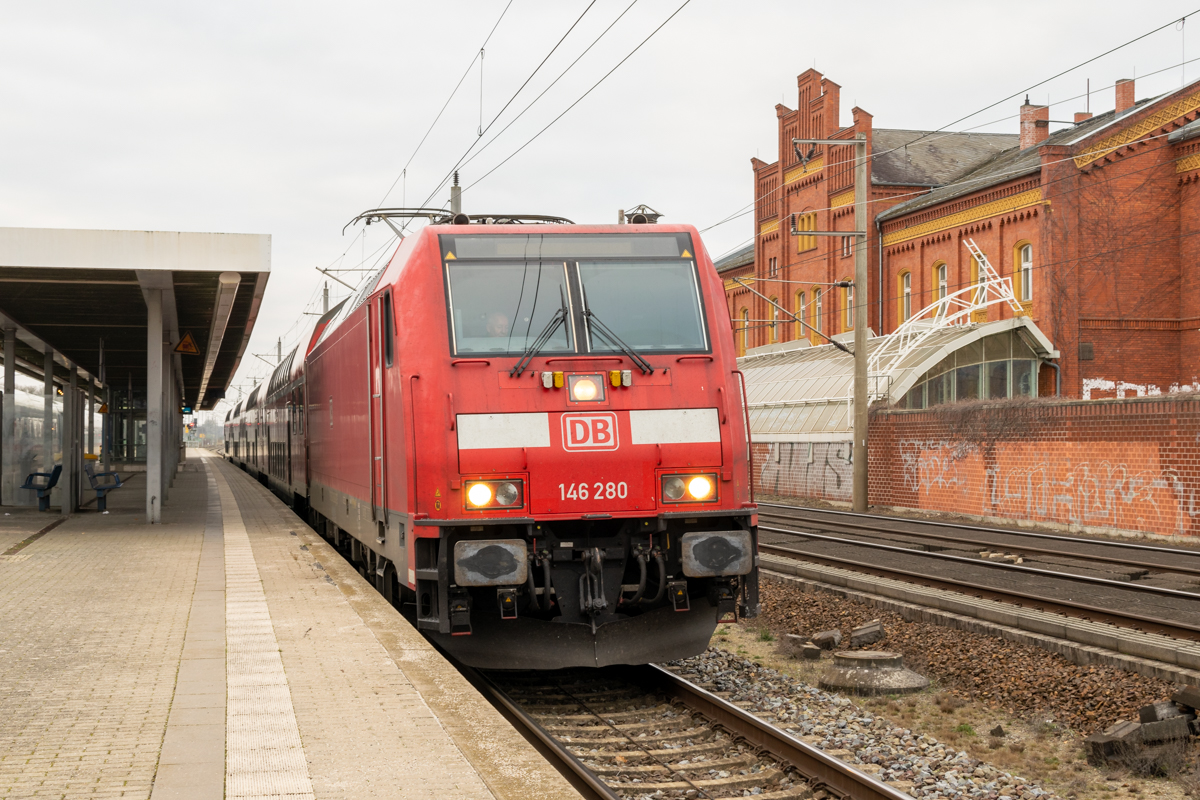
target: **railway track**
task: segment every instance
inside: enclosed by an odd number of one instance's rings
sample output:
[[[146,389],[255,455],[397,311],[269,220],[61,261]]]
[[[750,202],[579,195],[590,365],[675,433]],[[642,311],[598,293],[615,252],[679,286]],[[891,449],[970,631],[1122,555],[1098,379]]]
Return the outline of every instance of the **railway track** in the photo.
[[[748,794],[768,800],[803,800],[807,798],[843,798],[847,800],[900,800],[909,796],[800,741],[711,692],[660,666],[645,666],[559,672],[477,672],[470,676],[580,781],[593,797],[627,800],[653,797],[657,800],[742,797]]]
[[[804,509],[770,506],[768,511],[760,510],[760,553],[803,560],[944,588],[1018,605],[1033,605],[1041,609],[1185,639],[1200,640],[1200,593],[1195,586],[1183,590],[1065,570],[1061,564],[1034,565],[986,558],[959,549],[959,554],[915,547],[910,539],[926,536],[924,531],[897,530],[892,519]],[[974,529],[957,525],[958,531],[943,534],[932,532],[925,538],[943,540],[950,537],[976,547],[991,546],[960,534]],[[1170,551],[1174,549],[1112,543],[1141,551]],[[1183,562],[1178,569],[1157,564],[1154,568],[1184,573],[1192,566]],[[1072,537],[1050,537],[1065,546]],[[1194,559],[1200,558],[1194,551],[1179,551]],[[982,529],[986,534],[1010,532]],[[1063,550],[1053,550],[1060,557],[1068,554]],[[851,534],[833,535],[838,531],[850,530]],[[774,521],[789,527],[765,524]],[[906,541],[889,538],[902,535]]]
[[[934,546],[962,547],[977,550],[981,547],[1011,551],[1016,554],[1043,556],[1131,568],[1134,573],[1138,570],[1159,570],[1178,575],[1200,577],[1200,550],[1085,538],[1071,536],[933,521],[916,520],[827,509],[812,509],[772,503],[759,503],[760,518],[824,529],[838,529],[872,536],[895,537],[901,540],[932,542]]]

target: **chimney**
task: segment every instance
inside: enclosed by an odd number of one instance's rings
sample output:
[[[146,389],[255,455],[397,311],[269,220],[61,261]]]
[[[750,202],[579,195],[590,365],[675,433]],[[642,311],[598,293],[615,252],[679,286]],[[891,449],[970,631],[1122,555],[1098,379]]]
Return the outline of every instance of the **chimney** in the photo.
[[[1049,106],[1042,106],[1030,105],[1028,95],[1020,109],[1020,146],[1022,150],[1039,144],[1049,136]]]
[[[1078,124],[1092,118],[1094,116],[1089,112],[1074,112],[1074,123]]]
[[[1115,112],[1119,114],[1134,106],[1135,102],[1135,84],[1133,79],[1120,79],[1116,81],[1115,89],[1116,93],[1116,103]]]

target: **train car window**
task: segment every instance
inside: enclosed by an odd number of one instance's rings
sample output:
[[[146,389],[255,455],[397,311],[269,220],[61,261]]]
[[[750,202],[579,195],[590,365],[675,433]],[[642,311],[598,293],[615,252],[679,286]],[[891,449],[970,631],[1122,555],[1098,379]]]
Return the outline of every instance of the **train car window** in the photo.
[[[392,367],[394,358],[394,322],[392,310],[391,294],[388,292],[383,295],[382,303],[383,325],[383,338],[385,366],[389,368]]]
[[[635,351],[703,351],[709,349],[695,264],[691,261],[628,260],[624,261],[579,261],[577,269],[587,309]],[[586,330],[589,352],[618,350],[617,345],[590,330]]]
[[[487,353],[522,353],[538,338],[555,317],[564,302],[570,305],[565,262],[502,262],[474,263],[458,260],[445,263],[453,349],[456,354]],[[564,324],[560,324],[542,348],[543,352],[574,351],[574,338],[569,317]]]

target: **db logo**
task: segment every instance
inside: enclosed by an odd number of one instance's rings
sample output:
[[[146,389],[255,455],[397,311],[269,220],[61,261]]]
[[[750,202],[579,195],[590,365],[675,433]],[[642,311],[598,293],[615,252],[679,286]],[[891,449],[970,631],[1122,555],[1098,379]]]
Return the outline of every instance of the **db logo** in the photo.
[[[562,438],[564,450],[614,450],[618,448],[618,439],[616,414],[611,412],[600,412],[596,413],[571,413],[562,415]]]

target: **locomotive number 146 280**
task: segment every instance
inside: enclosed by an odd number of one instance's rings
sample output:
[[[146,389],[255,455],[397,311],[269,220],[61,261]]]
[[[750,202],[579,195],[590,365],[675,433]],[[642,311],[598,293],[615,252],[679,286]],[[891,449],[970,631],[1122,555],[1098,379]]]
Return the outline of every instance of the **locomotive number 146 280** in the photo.
[[[561,499],[566,500],[608,499],[627,498],[628,488],[626,482],[597,481],[593,483],[584,482],[567,484],[559,484]]]

